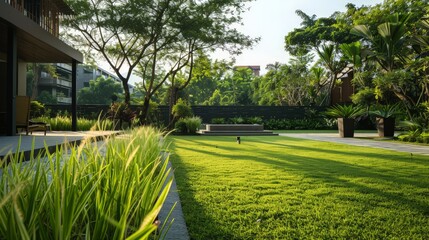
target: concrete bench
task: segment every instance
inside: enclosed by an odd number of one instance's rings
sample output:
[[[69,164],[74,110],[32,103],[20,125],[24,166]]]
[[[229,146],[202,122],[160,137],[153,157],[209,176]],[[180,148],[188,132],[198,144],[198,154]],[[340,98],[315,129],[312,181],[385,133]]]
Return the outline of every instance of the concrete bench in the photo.
[[[269,135],[277,135],[279,134],[275,134],[271,131],[264,130],[263,125],[253,124],[208,124],[204,127],[207,129],[199,131],[200,134],[207,135],[230,136],[248,136]]]
[[[206,130],[209,131],[263,131],[263,125],[253,124],[207,124],[206,126]]]

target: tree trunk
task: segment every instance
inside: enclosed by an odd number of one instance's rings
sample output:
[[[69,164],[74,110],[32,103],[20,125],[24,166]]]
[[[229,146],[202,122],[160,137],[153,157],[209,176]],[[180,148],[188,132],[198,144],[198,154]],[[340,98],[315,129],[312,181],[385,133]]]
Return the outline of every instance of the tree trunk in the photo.
[[[172,112],[172,110],[174,106],[177,102],[177,97],[179,89],[178,87],[172,86],[170,89],[169,106],[169,123],[168,128],[170,128],[175,125],[175,120],[174,116]]]
[[[38,96],[38,86],[40,78],[41,73],[39,64],[34,63],[32,64],[33,70],[33,77],[32,90],[32,94],[31,98],[32,100],[36,100]]]
[[[129,105],[130,103],[130,94],[128,85],[128,81],[123,79],[122,80],[122,84],[124,91],[124,102]]]
[[[145,95],[143,106],[142,105],[142,110],[140,116],[140,124],[144,125],[147,124],[147,118],[149,110],[150,104],[150,98],[146,96]]]

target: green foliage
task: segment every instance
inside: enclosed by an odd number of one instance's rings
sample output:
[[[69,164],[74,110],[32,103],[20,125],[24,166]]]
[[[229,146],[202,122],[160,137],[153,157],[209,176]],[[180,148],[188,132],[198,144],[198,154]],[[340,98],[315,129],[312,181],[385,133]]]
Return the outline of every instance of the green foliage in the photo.
[[[245,122],[244,118],[240,117],[236,117],[228,119],[234,124],[241,124],[245,123]]]
[[[357,37],[349,34],[351,26],[353,26],[350,14],[344,13],[338,13],[333,14],[329,17],[323,17],[319,18],[315,15],[310,16],[300,10],[295,11],[302,19],[301,28],[297,28],[290,32],[285,37],[285,48],[291,55],[297,55],[310,52],[322,44],[328,42],[335,43],[333,44],[350,43],[356,41]]]
[[[143,78],[140,88],[144,96],[144,105],[141,118],[142,123],[146,121],[148,105],[150,101],[164,85],[170,84],[171,88],[183,89],[187,87],[188,81],[175,81],[177,77],[182,76],[186,79],[191,79],[195,56],[202,50],[222,49],[233,54],[239,53],[245,48],[252,46],[258,39],[253,39],[241,33],[235,28],[235,24],[241,24],[241,15],[245,10],[245,3],[249,0],[199,1],[194,0],[188,1],[152,0],[137,1],[131,0],[122,1],[108,0],[102,0],[91,1],[84,0],[80,1],[70,1],[71,8],[76,12],[73,18],[65,19],[65,23],[75,31],[69,31],[69,38],[79,45],[86,45],[96,54],[105,58],[105,59],[119,76],[125,91],[125,102],[130,103],[130,96],[127,86],[130,77],[134,72]],[[120,22],[117,17],[121,16]]]
[[[320,104],[319,100],[320,96],[324,97],[327,93],[319,80],[314,78],[307,65],[314,59],[312,54],[294,56],[287,64],[276,63],[268,66],[268,71],[264,76],[257,78],[252,82],[253,94],[253,101],[259,105],[268,105],[283,106],[287,105],[292,106],[301,106],[315,104]]]
[[[45,108],[44,104],[41,103],[37,101],[31,101],[30,110],[30,119],[43,116],[45,113]]]
[[[50,124],[51,128],[51,130],[56,131],[72,131],[72,127],[71,118],[70,116],[63,116],[59,115],[53,118],[52,118],[44,116],[45,117],[39,117],[32,120],[37,121],[38,121]],[[102,130],[104,130],[99,128],[98,127],[98,121],[106,129],[113,130],[113,122],[109,119],[98,120],[82,118],[78,118],[77,121],[77,130],[79,131]]]
[[[152,126],[159,127],[157,128],[162,129],[164,124],[161,120],[161,114],[159,110],[158,105],[157,103],[151,101],[149,105],[149,111],[146,119],[147,121],[145,122],[149,124]],[[141,116],[137,117],[140,118],[140,117]]]
[[[43,92],[40,92],[37,98],[37,101],[43,104],[57,104],[57,100],[50,92],[46,91],[41,91]]]
[[[374,89],[368,88],[370,87],[366,87],[360,90],[356,93],[351,96],[352,102],[357,105],[368,106],[369,106],[374,103],[375,99],[375,96]]]
[[[373,115],[377,117],[388,118],[397,116],[400,112],[399,104],[394,104],[396,105],[379,105],[375,107],[370,111],[369,112],[370,115]]]
[[[183,118],[190,117],[193,115],[191,106],[185,101],[181,99],[180,98],[174,106],[173,105],[172,113],[174,117],[178,119]]]
[[[110,137],[105,139],[104,144],[97,144],[95,139],[87,139],[79,146],[58,146],[54,154],[32,155],[30,161],[22,163],[23,153],[6,157],[10,162],[6,165],[5,159],[1,161],[0,190],[0,239],[149,239],[159,239],[160,235],[155,235],[157,227],[153,224],[165,200],[172,182],[167,165],[169,159],[164,160],[161,151],[165,149],[160,140],[162,133],[150,128],[141,128],[133,131],[128,135],[117,138]]]
[[[365,109],[363,107],[351,105],[336,105],[326,109],[328,110],[324,113],[328,116],[336,118],[355,118],[360,116],[364,114],[365,113]]]
[[[214,124],[225,124],[226,122],[225,118],[213,118],[212,120],[211,118],[211,123]]]
[[[185,120],[183,118],[178,120],[177,121],[175,124],[175,131],[179,133],[183,134],[187,133],[187,128]]]
[[[122,88],[121,84],[110,78],[106,78],[103,76],[101,76],[96,79],[89,82],[89,87],[85,87],[79,90],[77,97],[78,104],[102,104],[107,105],[112,102],[111,95],[117,95],[122,93]]]
[[[247,122],[251,124],[261,124],[263,123],[263,119],[260,117],[249,117],[251,118],[247,118]]]
[[[112,104],[111,105],[109,110],[108,113],[107,113],[110,119],[114,119],[121,120],[125,122],[132,122],[136,116],[136,113],[131,109],[129,105],[123,102],[116,102]]]
[[[193,116],[195,117],[188,117],[179,119],[175,124],[175,128],[176,132],[183,134],[196,134],[197,131],[201,125],[202,121],[201,118],[197,117]]]
[[[410,239],[425,239],[429,236],[427,208],[427,199],[429,180],[429,157],[421,155],[379,149],[284,137],[242,137],[242,144],[235,144],[234,137],[174,136],[172,145],[174,153],[171,158],[173,164],[183,210],[191,239],[367,239]]]
[[[185,122],[187,130],[187,132],[191,134],[195,134],[198,129],[200,128],[202,121],[200,117],[197,117],[193,116],[195,117],[185,118],[182,120]]]
[[[336,119],[332,119],[322,118],[317,118],[294,119],[269,119],[263,121],[264,129],[277,130],[332,130],[337,128],[337,123]]]

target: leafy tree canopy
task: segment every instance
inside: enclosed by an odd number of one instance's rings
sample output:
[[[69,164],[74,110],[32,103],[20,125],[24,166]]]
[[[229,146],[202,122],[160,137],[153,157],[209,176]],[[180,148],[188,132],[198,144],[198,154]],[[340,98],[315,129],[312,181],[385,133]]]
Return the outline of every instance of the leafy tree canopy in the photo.
[[[89,87],[85,87],[81,89],[78,93],[78,104],[103,104],[107,105],[112,102],[111,95],[117,95],[122,93],[122,89],[121,84],[110,78],[106,78],[101,76],[96,79],[89,82]]]

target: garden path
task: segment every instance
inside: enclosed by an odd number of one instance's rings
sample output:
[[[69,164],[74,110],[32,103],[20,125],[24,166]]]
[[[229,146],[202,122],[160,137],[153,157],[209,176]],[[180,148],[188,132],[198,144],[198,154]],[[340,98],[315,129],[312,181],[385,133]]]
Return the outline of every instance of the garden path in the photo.
[[[412,154],[418,154],[425,155],[429,156],[429,146],[419,145],[415,144],[411,144],[399,142],[385,141],[385,139],[381,139],[377,140],[377,133],[355,133],[355,138],[343,138],[339,137],[337,133],[281,133],[280,136],[283,136],[296,138],[300,138],[319,141],[332,142],[346,144],[357,146],[377,148],[409,153]],[[373,139],[366,139],[364,138],[375,138]]]

